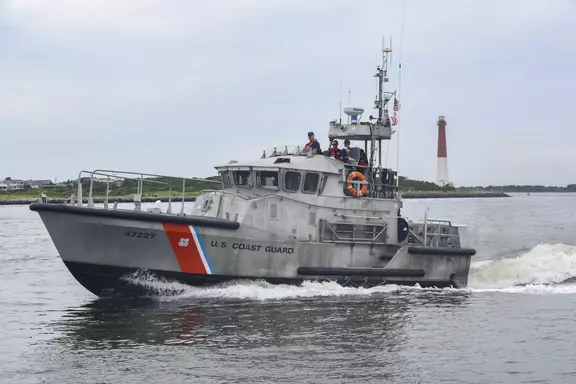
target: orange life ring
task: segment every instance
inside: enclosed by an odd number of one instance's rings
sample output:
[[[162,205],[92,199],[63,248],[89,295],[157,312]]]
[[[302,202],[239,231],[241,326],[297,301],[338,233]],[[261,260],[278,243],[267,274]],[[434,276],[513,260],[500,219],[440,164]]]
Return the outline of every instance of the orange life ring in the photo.
[[[359,192],[357,192],[357,190],[354,185],[351,181],[357,178],[361,181],[365,181],[366,180],[365,176],[361,173],[357,171],[353,171],[355,172],[351,172],[347,178],[348,183],[347,184],[347,188],[348,190],[352,195],[360,197],[365,195],[366,194],[368,185],[366,184],[362,184],[362,185]]]

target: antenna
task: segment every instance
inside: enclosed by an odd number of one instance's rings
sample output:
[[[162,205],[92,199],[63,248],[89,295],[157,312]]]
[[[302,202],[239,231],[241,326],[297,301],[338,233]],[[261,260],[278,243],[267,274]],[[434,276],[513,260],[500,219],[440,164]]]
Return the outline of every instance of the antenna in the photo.
[[[407,0],[404,0],[404,4],[402,14],[401,28],[400,43],[399,54],[398,77],[398,97],[400,100],[401,92],[402,59],[403,37]],[[399,176],[400,178],[399,168],[400,154],[399,156],[400,148],[400,131],[397,127],[396,133],[397,137],[396,136],[397,142],[397,149],[396,153],[397,157],[396,162],[396,171],[398,176],[396,180],[396,190],[399,194]],[[400,109],[398,112],[398,118],[400,115]]]
[[[378,78],[378,94],[377,99],[375,102],[375,108],[378,109],[378,123],[383,123],[384,117],[385,107],[390,97],[388,95],[384,96],[384,83],[388,82],[388,73],[387,75],[389,59],[388,56],[392,52],[391,48],[387,48],[385,45],[385,37],[382,37],[382,65],[377,66],[377,73],[373,76]]]
[[[379,53],[375,52],[375,66],[377,69],[379,65],[378,62],[379,61],[378,54]],[[376,98],[374,99],[378,100],[378,94],[379,86],[378,84],[374,84],[376,85],[375,93],[376,91]]]
[[[342,119],[342,85],[343,81],[341,76],[340,83],[340,94],[339,111],[339,121],[341,125]]]
[[[392,36],[390,36],[389,43],[390,50],[391,49],[392,49]],[[392,52],[392,51],[390,53],[390,65],[393,65]]]
[[[351,106],[351,92],[349,89],[348,94],[348,106]],[[348,116],[348,124],[350,124],[350,116]]]
[[[382,39],[381,46],[382,51],[385,52],[385,36],[382,36],[381,39]],[[384,55],[383,58],[383,64],[382,64],[384,67]]]

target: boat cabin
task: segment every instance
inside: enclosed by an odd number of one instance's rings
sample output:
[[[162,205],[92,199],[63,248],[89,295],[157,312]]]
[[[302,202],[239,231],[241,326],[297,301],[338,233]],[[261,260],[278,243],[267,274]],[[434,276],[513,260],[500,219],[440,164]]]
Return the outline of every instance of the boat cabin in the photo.
[[[329,151],[313,155],[296,150],[288,151],[288,146],[282,151],[273,150],[268,154],[264,153],[261,159],[252,162],[240,163],[234,162],[216,167],[222,180],[223,189],[249,197],[253,197],[271,194],[277,194],[290,195],[300,193],[310,195],[322,195],[334,197],[374,198],[394,199],[396,194],[396,172],[389,169],[359,165],[359,159],[366,155],[361,147],[351,147],[351,156],[347,163],[329,156]],[[375,182],[372,186],[367,180],[371,180],[373,175]]]

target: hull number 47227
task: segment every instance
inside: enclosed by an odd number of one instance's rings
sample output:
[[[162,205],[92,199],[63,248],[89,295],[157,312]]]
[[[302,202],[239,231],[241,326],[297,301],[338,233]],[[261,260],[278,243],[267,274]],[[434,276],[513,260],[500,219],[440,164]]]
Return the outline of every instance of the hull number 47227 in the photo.
[[[155,233],[145,232],[138,232],[132,231],[128,231],[124,233],[125,236],[137,238],[149,239],[153,239],[156,235]]]

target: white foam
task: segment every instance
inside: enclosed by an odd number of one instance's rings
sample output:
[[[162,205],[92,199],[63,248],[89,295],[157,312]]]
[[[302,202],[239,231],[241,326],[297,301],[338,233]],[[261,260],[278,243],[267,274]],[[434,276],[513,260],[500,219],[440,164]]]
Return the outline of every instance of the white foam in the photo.
[[[387,285],[370,288],[363,288],[343,287],[334,282],[305,282],[300,286],[271,284],[264,281],[250,281],[232,282],[211,287],[195,287],[153,276],[145,272],[139,272],[126,277],[126,280],[134,284],[146,287],[161,299],[204,298],[244,299],[261,300],[276,300],[300,298],[354,295],[370,295],[397,292],[406,288],[395,285]],[[420,289],[418,286],[410,289]]]
[[[494,292],[517,294],[576,294],[576,284],[558,284],[576,276],[576,247],[560,244],[554,245],[542,244],[517,257],[477,262],[472,263],[468,287],[463,289],[436,289],[390,285],[364,288],[343,287],[334,282],[304,282],[301,286],[275,285],[263,281],[251,282],[236,282],[205,288],[189,286],[178,282],[156,277],[145,272],[138,272],[125,278],[132,283],[148,288],[160,300],[176,300],[190,298],[203,299],[218,298],[222,299],[277,300],[317,297],[361,296],[382,295],[394,293],[417,294],[425,291],[429,293],[446,294],[461,292],[481,293]]]
[[[502,288],[467,288],[466,290],[477,293],[494,292],[517,294],[576,294],[576,285],[573,284],[569,285],[546,285],[540,284],[536,285],[530,284],[531,285],[518,286],[514,286]]]
[[[576,276],[576,247],[562,244],[551,245],[547,244],[540,244],[528,252],[516,257],[475,263],[471,267],[468,285],[473,288],[500,288],[515,287],[519,285],[527,285],[531,286],[557,284],[565,281]]]

